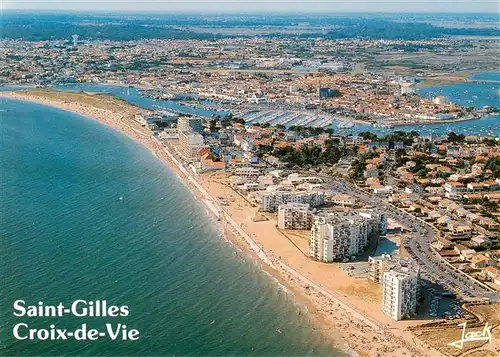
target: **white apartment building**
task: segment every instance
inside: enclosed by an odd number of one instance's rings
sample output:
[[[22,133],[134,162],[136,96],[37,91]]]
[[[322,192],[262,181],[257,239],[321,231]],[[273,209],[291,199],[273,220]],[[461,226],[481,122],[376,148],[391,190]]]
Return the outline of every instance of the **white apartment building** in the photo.
[[[143,126],[147,126],[155,122],[160,122],[164,121],[164,117],[157,115],[147,114],[141,115],[143,114],[135,114],[134,119],[138,122]]]
[[[187,131],[192,131],[199,134],[202,134],[204,129],[202,124],[202,120],[201,118],[191,117],[179,117],[177,123],[177,127],[179,131],[179,132],[184,131],[189,132]]]
[[[346,206],[353,206],[355,203],[355,198],[349,195],[345,194],[339,194],[332,196],[332,198],[331,199],[333,203]]]
[[[386,229],[381,222],[385,222],[385,215],[381,214],[369,218],[360,213],[354,212],[342,212],[329,215],[325,217],[321,216],[317,216],[311,230],[310,247],[310,255],[313,259],[328,262],[339,260],[348,259],[357,255],[364,251],[369,242],[369,237],[373,234],[379,234]]]
[[[241,167],[235,169],[235,175],[242,176],[256,176],[256,177],[260,175],[260,170],[256,168],[250,167]]]
[[[390,255],[386,254],[382,254],[381,256],[372,257],[370,256],[368,261],[370,266],[368,273],[369,279],[380,284],[383,284],[384,273],[389,271],[393,266]]]
[[[262,195],[261,210],[268,212],[275,212],[279,206],[289,203],[307,203],[312,207],[316,207],[324,203],[324,192],[293,192],[290,190],[281,188],[271,192],[267,192]]]
[[[160,130],[159,137],[162,139],[178,139],[179,137],[179,132],[177,128],[164,128],[161,132]]]
[[[300,176],[300,175],[296,173],[291,173],[293,174],[288,175],[287,179],[283,180],[283,184],[288,185],[293,185],[295,186],[299,184],[306,183],[320,184],[324,181],[321,178],[313,176]]]
[[[371,221],[372,225],[372,228],[377,231],[381,235],[386,235],[387,233],[387,217],[385,213],[380,212],[376,212],[373,210],[366,209],[368,210],[358,211],[359,215]]]
[[[383,291],[382,308],[383,312],[395,320],[401,320],[417,313],[416,312],[419,284],[419,273],[413,269],[399,268],[384,273],[383,282]]]
[[[192,160],[196,158],[202,148],[205,148],[203,136],[197,133],[193,132],[183,131],[179,131],[179,150],[182,156],[186,159]]]
[[[313,213],[310,209],[309,204],[299,203],[289,203],[284,205],[280,205],[278,209],[278,227],[281,229],[289,229],[306,230],[311,229],[313,220]]]
[[[384,280],[384,273],[390,271],[394,269],[405,268],[412,269],[417,272],[420,269],[416,266],[412,265],[411,261],[407,258],[400,258],[387,254],[383,254],[375,257],[370,256],[368,261],[369,263],[368,278],[374,282],[381,284],[383,284]]]
[[[414,94],[416,91],[415,87],[415,83],[414,83],[402,82],[404,83],[400,83],[400,91],[402,95],[405,94]]]

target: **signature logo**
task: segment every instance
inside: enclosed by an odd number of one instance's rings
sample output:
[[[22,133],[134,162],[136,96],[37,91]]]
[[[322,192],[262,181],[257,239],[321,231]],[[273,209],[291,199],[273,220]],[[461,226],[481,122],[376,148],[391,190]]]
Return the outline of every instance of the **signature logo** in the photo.
[[[471,331],[466,333],[467,322],[462,323],[457,326],[463,326],[461,338],[460,340],[449,343],[448,345],[461,349],[463,348],[465,342],[480,341],[487,341],[490,343],[492,342],[491,327],[486,323],[483,329],[479,331]]]

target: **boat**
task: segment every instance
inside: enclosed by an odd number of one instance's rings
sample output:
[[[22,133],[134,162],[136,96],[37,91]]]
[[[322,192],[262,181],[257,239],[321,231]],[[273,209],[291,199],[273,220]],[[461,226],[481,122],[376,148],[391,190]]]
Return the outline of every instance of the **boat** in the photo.
[[[348,129],[354,127],[354,123],[353,122],[345,121],[339,121],[338,128],[341,129]]]
[[[380,124],[376,123],[371,125],[376,128],[386,128],[390,129],[394,127],[393,125],[387,124]]]

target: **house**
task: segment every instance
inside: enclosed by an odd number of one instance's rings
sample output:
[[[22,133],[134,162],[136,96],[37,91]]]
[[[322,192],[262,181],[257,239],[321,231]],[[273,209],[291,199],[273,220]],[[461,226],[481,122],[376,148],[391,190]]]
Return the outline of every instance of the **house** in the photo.
[[[486,194],[485,193],[483,197],[487,199],[492,202],[500,202],[500,192],[490,192]]]
[[[457,182],[463,177],[462,175],[458,174],[455,173],[455,174],[450,175],[449,178],[450,181]]]
[[[365,183],[367,186],[380,185],[380,182],[377,176],[377,178],[370,177],[372,178],[367,178]]]
[[[491,246],[492,244],[492,242],[487,238],[483,236],[478,236],[471,238],[470,243],[475,247],[487,248]]]
[[[458,221],[449,221],[447,227],[451,232],[460,231],[472,231],[472,228],[470,224],[466,222]]]
[[[415,185],[407,186],[406,186],[404,191],[409,194],[416,193],[421,193],[423,190],[421,186],[416,184]]]
[[[470,258],[471,264],[470,264],[472,268],[477,269],[484,268],[489,265],[490,260],[489,258],[481,254],[476,254],[478,255],[473,256]]]
[[[483,269],[483,276],[484,274],[485,278],[488,278],[492,280],[497,276],[500,274],[500,268],[492,266],[488,266]]]
[[[415,203],[412,203],[408,209],[408,211],[415,212],[421,212],[423,207]]]
[[[457,193],[464,192],[466,189],[466,187],[462,184],[458,182],[446,182],[444,186],[445,191],[449,193]]]
[[[470,191],[481,191],[485,188],[483,183],[468,183],[467,185],[467,189]]]
[[[401,200],[408,199],[408,195],[406,194],[393,194],[389,196],[388,201],[393,203],[397,203],[401,201]]]
[[[442,250],[438,253],[441,257],[446,258],[450,258],[459,256],[459,254],[456,250],[452,249],[448,249],[450,250]]]
[[[443,225],[447,224],[451,221],[451,217],[446,215],[445,216],[441,216],[441,217],[437,219],[437,223],[439,224],[443,224]]]
[[[452,224],[456,221],[453,221],[447,224],[450,231],[449,236],[452,241],[457,240],[469,240],[472,233],[472,227],[466,224],[459,223],[455,225],[456,224]]]
[[[239,176],[259,176],[260,172],[260,170],[255,168],[249,167],[240,167],[235,169],[235,174]]]
[[[465,216],[468,220],[474,223],[478,221],[480,217],[480,216],[474,213],[468,212]]]
[[[258,184],[259,182],[259,186],[261,189],[265,189],[268,187],[272,186],[274,183],[274,177],[270,175],[265,175],[263,176],[259,176],[257,179]]]
[[[450,174],[452,173],[452,169],[450,167],[444,166],[438,166],[436,169],[436,171],[441,172],[445,174]]]
[[[438,239],[431,244],[437,251],[440,251],[450,249],[453,247],[453,243],[450,241],[442,237],[439,237]]]
[[[434,204],[439,203],[442,199],[441,197],[437,196],[432,196],[427,198],[428,201]]]
[[[486,190],[493,191],[499,190],[500,188],[500,180],[498,179],[496,180],[490,180],[483,182],[483,184]]]
[[[393,190],[392,186],[378,186],[380,187],[375,187],[373,191],[376,194],[391,194]]]
[[[477,254],[475,250],[471,249],[460,244],[457,244],[454,249],[460,256],[461,259],[469,261],[471,258]]]
[[[499,228],[500,226],[500,224],[498,223],[494,220],[492,218],[480,216],[478,222],[476,223],[481,226],[491,230],[495,230]]]
[[[378,176],[378,174],[379,172],[375,165],[367,165],[366,170],[365,168],[364,174],[363,174],[365,178],[379,177]]]
[[[331,198],[332,202],[342,205],[353,206],[355,203],[355,198],[349,195],[345,194],[336,194],[338,195],[333,195]]]
[[[407,161],[405,167],[407,168],[411,168],[416,166],[418,164],[414,161]]]
[[[439,207],[445,208],[446,210],[450,212],[454,210],[459,207],[459,205],[449,199],[444,199],[439,202]]]
[[[248,182],[250,183],[245,183],[242,188],[245,190],[250,191],[254,190],[258,190],[260,185],[258,184],[260,183]]]
[[[427,216],[430,221],[435,221],[441,218],[441,214],[439,212],[435,211],[431,211],[429,212],[428,212]]]
[[[428,186],[425,189],[426,192],[432,194],[439,194],[443,193],[443,189],[442,187]]]
[[[225,168],[225,163],[220,161],[215,161],[208,159],[204,160],[202,160],[202,166],[203,170],[207,171],[220,170],[224,170]]]
[[[500,259],[500,250],[491,250],[484,253],[482,253],[490,258],[495,258]]]

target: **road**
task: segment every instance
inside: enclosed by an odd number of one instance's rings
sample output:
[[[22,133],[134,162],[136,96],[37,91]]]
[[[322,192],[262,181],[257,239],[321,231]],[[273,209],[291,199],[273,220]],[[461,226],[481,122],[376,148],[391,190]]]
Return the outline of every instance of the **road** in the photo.
[[[436,229],[427,223],[402,210],[395,207],[389,203],[376,196],[370,195],[348,183],[341,181],[334,181],[326,179],[326,185],[333,190],[353,196],[358,200],[367,204],[367,208],[370,207],[386,212],[387,217],[399,222],[408,228],[412,231],[410,237],[403,243],[411,258],[420,267],[421,277],[438,284],[447,289],[453,291],[462,298],[478,300],[488,298],[494,302],[500,302],[500,294],[489,290],[484,287],[478,282],[453,268],[449,265],[430,247],[430,243],[436,239],[438,234]]]

